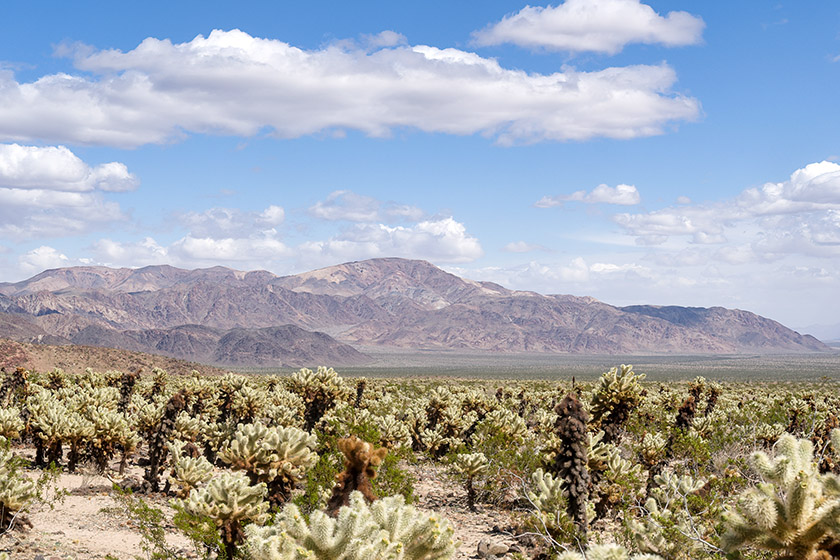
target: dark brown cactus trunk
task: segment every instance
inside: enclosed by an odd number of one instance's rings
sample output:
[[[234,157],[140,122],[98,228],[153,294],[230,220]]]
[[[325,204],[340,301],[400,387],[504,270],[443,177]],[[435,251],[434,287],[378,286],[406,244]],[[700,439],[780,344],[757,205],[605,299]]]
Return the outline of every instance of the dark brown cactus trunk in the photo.
[[[182,392],[174,395],[167,404],[164,410],[164,414],[157,431],[152,434],[152,438],[149,444],[149,464],[145,472],[145,489],[155,492],[159,492],[159,477],[165,461],[167,450],[165,445],[175,425],[176,416],[187,406]]]
[[[374,495],[371,481],[376,475],[375,467],[381,464],[387,452],[386,448],[374,449],[372,445],[353,436],[349,438],[339,439],[337,443],[345,458],[344,462],[345,470],[337,476],[337,481],[327,505],[327,511],[331,516],[336,516],[340,508],[349,504],[349,497],[352,491],[360,491],[370,503],[378,498]]]
[[[574,392],[566,395],[555,410],[559,417],[555,425],[556,431],[561,443],[560,449],[550,469],[565,480],[565,487],[568,494],[568,512],[574,521],[582,539],[585,540],[588,532],[588,522],[586,510],[589,496],[590,475],[587,466],[587,434],[586,425],[588,414]]]

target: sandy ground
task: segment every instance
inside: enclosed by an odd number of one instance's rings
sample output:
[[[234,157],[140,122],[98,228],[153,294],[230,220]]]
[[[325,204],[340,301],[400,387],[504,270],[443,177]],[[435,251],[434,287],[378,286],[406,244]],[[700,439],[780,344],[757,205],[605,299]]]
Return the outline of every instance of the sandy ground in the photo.
[[[28,514],[33,528],[26,530],[15,530],[0,537],[0,551],[9,552],[13,560],[94,560],[110,558],[122,560],[145,559],[149,557],[141,549],[141,536],[130,520],[118,512],[124,511],[113,497],[112,482],[105,476],[99,475],[89,466],[82,466],[77,474],[62,473],[58,485],[69,493],[62,501],[53,503],[53,509],[45,505],[34,506]],[[462,543],[458,550],[457,559],[478,558],[477,549],[480,541],[512,547],[516,544],[512,538],[500,531],[510,524],[509,513],[481,504],[477,513],[467,511],[465,490],[450,479],[442,468],[431,465],[407,466],[416,477],[415,494],[418,498],[417,506],[423,509],[437,511],[454,525],[457,539]],[[171,526],[167,525],[167,542],[169,547],[179,558],[190,559],[198,557],[190,541]],[[161,508],[170,520],[173,512],[167,505],[168,498],[161,494],[142,497],[156,507]],[[131,466],[127,475],[142,478],[142,469]],[[31,450],[26,450],[22,454],[31,455]]]

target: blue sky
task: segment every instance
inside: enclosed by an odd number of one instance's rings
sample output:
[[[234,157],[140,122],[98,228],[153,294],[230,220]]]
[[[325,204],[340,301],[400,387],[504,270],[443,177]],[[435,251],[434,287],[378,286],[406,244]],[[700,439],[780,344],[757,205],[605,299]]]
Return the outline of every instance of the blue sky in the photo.
[[[187,268],[219,265],[288,274],[347,261],[382,256],[420,257],[462,276],[524,290],[592,296],[611,304],[716,305],[750,310],[797,327],[840,323],[840,110],[840,5],[834,2],[642,2],[631,0],[568,0],[562,4],[527,5],[515,2],[279,2],[7,3],[0,28],[0,281],[16,281],[53,267],[86,264],[129,266],[166,263]]]

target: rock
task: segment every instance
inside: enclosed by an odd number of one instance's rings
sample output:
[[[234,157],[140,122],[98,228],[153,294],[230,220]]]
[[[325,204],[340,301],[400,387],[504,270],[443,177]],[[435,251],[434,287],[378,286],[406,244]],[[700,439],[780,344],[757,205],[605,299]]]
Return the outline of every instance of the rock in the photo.
[[[509,550],[509,546],[499,543],[493,543],[483,538],[478,544],[477,549],[478,556],[481,558],[490,559],[506,554]]]

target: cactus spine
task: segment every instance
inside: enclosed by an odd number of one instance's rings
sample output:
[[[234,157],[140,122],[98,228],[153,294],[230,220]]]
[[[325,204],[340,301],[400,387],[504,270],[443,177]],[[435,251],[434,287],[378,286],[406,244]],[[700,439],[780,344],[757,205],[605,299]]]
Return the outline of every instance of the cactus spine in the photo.
[[[812,443],[806,439],[797,439],[789,434],[784,434],[775,445],[775,457],[771,459],[766,453],[758,452],[751,457],[752,466],[765,481],[741,494],[736,506],[726,516],[727,530],[722,539],[724,549],[733,551],[748,544],[780,553],[779,560],[821,560],[833,558],[827,551],[840,548],[840,477],[832,474],[820,475],[814,457]]]

